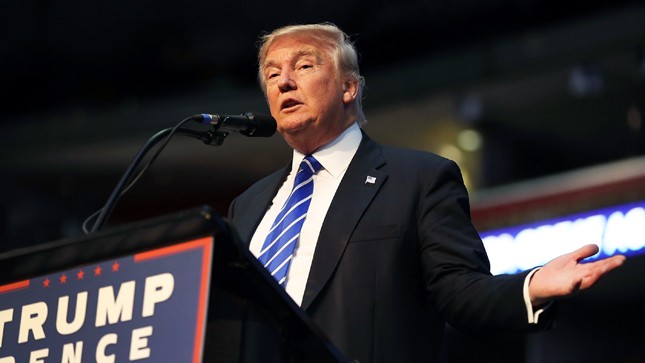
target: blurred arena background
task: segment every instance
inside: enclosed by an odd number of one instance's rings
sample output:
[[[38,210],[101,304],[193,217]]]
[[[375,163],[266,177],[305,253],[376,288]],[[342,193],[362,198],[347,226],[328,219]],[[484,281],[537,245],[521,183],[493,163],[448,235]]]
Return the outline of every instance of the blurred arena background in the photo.
[[[340,0],[292,2],[122,1],[11,1],[4,1],[0,15],[0,223],[0,252],[81,234],[83,220],[101,207],[137,150],[155,133],[197,113],[237,114],[268,111],[256,82],[256,45],[259,34],[287,24],[330,21],[344,29],[356,43],[367,84],[363,105],[368,119],[365,131],[382,143],[432,151],[458,162],[471,195],[474,223],[484,231],[645,200],[645,134],[643,123],[645,108],[645,4],[641,1],[615,0],[362,1]],[[194,139],[175,137],[148,172],[117,206],[110,223],[119,224],[210,203],[225,217],[229,202],[257,179],[289,161],[290,151],[278,135],[268,139],[249,139],[234,134],[221,147],[207,146]],[[572,357],[560,340],[588,344],[579,328],[562,335],[548,333],[516,343],[505,357],[515,362],[518,356],[528,362],[577,361],[637,362],[644,357],[635,347],[624,349],[619,357],[606,353],[619,346],[628,347],[641,336],[634,324],[645,319],[629,310],[642,300],[643,279],[635,279],[627,290],[604,290],[582,310],[564,305],[564,325],[601,327],[594,332],[622,324],[626,333],[602,336],[605,340],[583,357]],[[629,301],[627,305],[607,305],[624,312],[588,320],[584,314],[611,301]],[[638,258],[611,285],[644,268]],[[635,330],[623,324],[631,319]]]

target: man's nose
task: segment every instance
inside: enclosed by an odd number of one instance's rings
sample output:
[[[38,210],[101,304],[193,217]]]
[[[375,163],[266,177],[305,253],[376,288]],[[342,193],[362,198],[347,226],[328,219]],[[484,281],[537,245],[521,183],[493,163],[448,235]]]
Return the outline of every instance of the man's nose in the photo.
[[[279,78],[278,82],[278,86],[281,92],[286,92],[290,90],[292,90],[296,88],[296,83],[293,77],[293,74],[288,70],[283,70],[280,75]]]

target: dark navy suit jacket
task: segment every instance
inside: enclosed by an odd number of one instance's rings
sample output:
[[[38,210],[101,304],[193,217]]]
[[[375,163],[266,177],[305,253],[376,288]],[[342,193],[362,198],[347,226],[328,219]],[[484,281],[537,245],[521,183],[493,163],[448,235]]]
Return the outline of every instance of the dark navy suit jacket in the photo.
[[[524,331],[532,329],[527,320],[522,291],[525,274],[492,277],[489,272],[489,263],[479,235],[471,223],[468,198],[458,166],[453,162],[431,153],[380,146],[363,133],[363,139],[336,193],[322,226],[301,306],[334,344],[350,358],[363,362],[431,362],[436,360],[441,348],[444,320],[459,329],[481,332],[496,331]],[[244,241],[249,242],[256,228],[289,171],[290,165],[257,182],[232,203],[228,217]],[[374,183],[365,181],[369,175]]]

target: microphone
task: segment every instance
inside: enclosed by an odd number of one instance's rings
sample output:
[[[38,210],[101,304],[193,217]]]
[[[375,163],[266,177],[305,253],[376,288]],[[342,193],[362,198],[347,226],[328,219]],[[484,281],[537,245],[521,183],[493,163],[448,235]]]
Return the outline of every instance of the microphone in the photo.
[[[275,133],[277,126],[275,119],[269,115],[264,115],[247,112],[241,115],[228,115],[206,114],[197,114],[192,117],[194,120],[203,124],[208,124],[214,126],[217,131],[230,132],[239,132],[243,135],[250,137],[270,137]]]

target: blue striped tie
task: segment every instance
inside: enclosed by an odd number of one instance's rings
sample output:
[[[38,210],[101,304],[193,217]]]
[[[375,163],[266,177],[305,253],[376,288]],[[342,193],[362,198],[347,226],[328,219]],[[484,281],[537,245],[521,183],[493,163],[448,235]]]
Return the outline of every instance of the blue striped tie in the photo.
[[[313,176],[322,166],[313,156],[309,155],[303,159],[296,175],[293,189],[287,201],[278,214],[264,243],[258,259],[277,281],[280,285],[284,285],[294,250],[298,242],[301,229],[308,211],[313,191]]]

